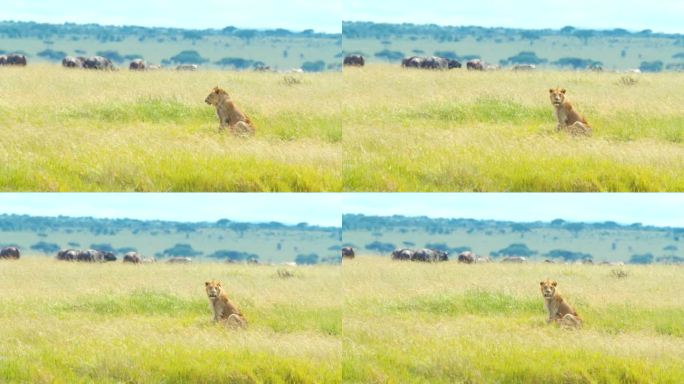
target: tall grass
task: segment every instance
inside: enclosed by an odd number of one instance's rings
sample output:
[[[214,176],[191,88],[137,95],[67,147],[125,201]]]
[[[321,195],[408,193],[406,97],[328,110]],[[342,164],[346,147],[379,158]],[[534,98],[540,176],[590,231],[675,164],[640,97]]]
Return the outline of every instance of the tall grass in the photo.
[[[332,266],[297,267],[294,278],[284,279],[277,276],[276,267],[216,264],[178,265],[163,264],[134,266],[120,264],[90,265],[67,263],[31,257],[12,262],[3,262],[0,271],[0,383],[113,383],[124,382],[147,383],[335,383],[341,381],[341,268]],[[230,297],[239,305],[249,322],[248,330],[232,331],[215,324],[204,291],[204,281],[213,278],[222,280]]]
[[[387,258],[358,256],[344,265],[343,380],[350,383],[386,382],[391,383],[553,383],[676,383],[684,380],[684,334],[681,319],[684,313],[680,292],[684,289],[681,268],[663,266],[627,267],[628,277],[617,279],[611,273],[612,267],[603,266],[534,264],[528,265],[509,265],[493,264],[465,265],[452,262],[433,265],[407,262],[393,262]],[[585,320],[580,331],[566,330],[545,323],[546,316],[538,282],[548,277],[557,279],[560,290]]]
[[[0,190],[11,191],[37,190],[42,191],[333,191],[342,189],[340,177],[342,126],[337,96],[341,82],[340,73],[302,74],[299,84],[287,85],[282,74],[214,71],[185,72],[163,71],[141,73],[128,71],[108,72],[71,70],[49,65],[32,65],[25,68],[4,68],[0,73],[0,134],[4,138],[0,144]],[[242,139],[218,133],[218,122],[214,109],[204,103],[204,98],[216,84],[226,89],[239,107],[252,119],[257,127],[256,138]]]
[[[625,74],[538,71],[529,73],[500,72],[436,71],[408,70],[386,65],[371,65],[364,68],[344,69],[344,189],[351,191],[684,191],[684,114],[681,109],[684,97],[678,90],[684,85],[684,76],[678,73],[629,75],[633,82],[624,82]],[[557,86],[566,87],[568,97],[595,129],[592,138],[577,138],[555,132],[555,123],[547,89]]]

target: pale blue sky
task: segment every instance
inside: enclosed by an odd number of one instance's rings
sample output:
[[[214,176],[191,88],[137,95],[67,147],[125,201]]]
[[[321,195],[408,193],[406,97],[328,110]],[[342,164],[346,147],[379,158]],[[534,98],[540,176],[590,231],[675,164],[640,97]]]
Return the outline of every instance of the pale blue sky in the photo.
[[[568,193],[455,193],[451,194],[439,193],[385,193],[381,194],[356,193],[344,195],[343,205],[344,213],[362,213],[368,215],[391,216],[389,215],[424,216],[436,218],[459,218],[490,219],[525,222],[536,221],[549,221],[559,218],[570,221],[600,222],[613,221],[623,224],[639,223],[660,226],[684,227],[684,194],[612,193]]]
[[[0,198],[0,214],[25,214],[39,216],[89,216],[101,218],[124,218],[197,222],[202,221],[214,221],[225,218],[233,221],[262,222],[275,221],[288,224],[296,224],[302,222],[316,225],[341,227],[341,194],[310,193],[231,193],[79,193],[1,193]]]
[[[240,28],[265,29],[284,28],[296,31],[313,29],[319,32],[341,33],[341,0],[203,0],[199,1],[185,0],[0,0],[0,20],[32,21],[54,23],[72,22],[77,23],[96,23],[110,25],[133,25],[153,27],[171,27],[195,29],[213,28],[220,29],[227,26],[235,26]]]
[[[582,0],[560,1],[536,0],[432,0],[428,1],[404,0],[343,0],[343,21],[372,21],[376,22],[451,25],[469,25],[492,27],[500,26],[531,29],[552,28],[557,29],[569,25],[582,28],[603,29],[623,28],[637,31],[648,29],[658,32],[677,33],[684,33],[684,0]]]

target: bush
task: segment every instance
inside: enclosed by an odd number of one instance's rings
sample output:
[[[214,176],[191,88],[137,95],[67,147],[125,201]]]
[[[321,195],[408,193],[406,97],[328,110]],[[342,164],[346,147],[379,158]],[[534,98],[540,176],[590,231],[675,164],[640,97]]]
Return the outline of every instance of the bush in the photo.
[[[639,69],[643,72],[661,72],[663,68],[663,62],[661,61],[654,61],[652,62],[642,62],[640,65]]]
[[[66,56],[67,56],[66,52],[62,51],[56,51],[51,49],[47,49],[37,53],[38,56],[52,61],[60,61]]]
[[[300,254],[296,256],[295,260],[296,264],[309,265],[317,264],[318,262],[319,257],[316,253],[313,253],[309,254]]]
[[[506,59],[501,61],[501,65],[514,64],[539,64],[547,62],[549,60],[537,57],[536,53],[531,51],[522,51],[517,54]]]
[[[325,61],[320,60],[319,61],[311,62],[304,62],[301,67],[303,71],[308,72],[321,72],[325,69],[326,65]]]
[[[255,63],[253,60],[234,57],[225,57],[215,62],[215,64],[224,67],[230,66],[236,69],[246,69],[254,65]]]
[[[555,249],[545,254],[544,256],[554,259],[561,258],[565,261],[570,261],[568,262],[590,259],[588,260],[593,260],[593,256],[590,254],[559,249]]]
[[[647,253],[645,254],[636,254],[631,256],[629,262],[631,264],[649,264],[653,263],[654,257],[651,253]]]
[[[379,253],[389,253],[395,250],[396,248],[394,244],[390,243],[385,243],[377,241],[375,241],[371,243],[366,245],[365,248],[369,250],[378,252]]]
[[[517,243],[509,245],[509,246],[498,251],[494,251],[489,254],[494,257],[505,256],[521,256],[528,257],[539,253],[528,248],[526,244],[522,243]]]
[[[94,243],[90,245],[91,250],[92,249],[99,250],[99,251],[112,252],[112,253],[116,252],[116,250],[111,244],[107,243],[102,243],[100,244]]]
[[[259,255],[245,252],[229,250],[218,250],[209,255],[209,257],[219,259],[225,259],[234,261],[259,260]]]
[[[399,51],[391,51],[386,49],[375,53],[374,56],[391,62],[392,61],[399,61],[403,59],[405,54]]]

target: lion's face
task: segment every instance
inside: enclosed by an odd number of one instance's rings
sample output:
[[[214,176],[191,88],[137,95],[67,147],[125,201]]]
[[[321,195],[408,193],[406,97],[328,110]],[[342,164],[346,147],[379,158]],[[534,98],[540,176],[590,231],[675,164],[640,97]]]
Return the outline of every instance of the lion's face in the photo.
[[[546,279],[548,280],[542,281],[540,282],[540,286],[542,294],[544,298],[549,299],[553,297],[555,293],[555,289],[557,285],[557,281]]]
[[[221,283],[221,282],[216,280],[213,280],[205,282],[205,286],[207,295],[210,298],[215,298],[219,296],[222,290]]]
[[[556,89],[551,89],[549,90],[550,94],[549,94],[551,102],[554,106],[560,106],[564,101],[566,90],[564,89],[558,88],[554,88]]]
[[[209,95],[205,98],[205,102],[210,105],[214,105],[214,106],[218,104],[222,95],[227,95],[227,93],[223,90],[217,87],[215,87]]]

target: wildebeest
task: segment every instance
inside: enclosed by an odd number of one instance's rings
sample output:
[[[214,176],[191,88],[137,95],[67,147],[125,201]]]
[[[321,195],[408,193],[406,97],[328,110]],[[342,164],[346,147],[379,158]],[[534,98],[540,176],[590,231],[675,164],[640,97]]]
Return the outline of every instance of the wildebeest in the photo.
[[[102,257],[104,262],[109,262],[116,261],[117,259],[117,257],[111,252],[101,252]]]
[[[79,251],[76,257],[76,261],[81,262],[95,262],[98,258],[102,258],[98,251],[96,251],[91,249],[89,250],[85,250]]]
[[[457,260],[460,263],[472,264],[477,262],[477,257],[473,252],[469,251],[464,251],[466,252],[461,252],[458,256]]]
[[[176,67],[176,70],[183,71],[194,71],[198,70],[199,66],[196,64],[181,64]]]
[[[93,56],[91,57],[87,57],[83,62],[83,68],[89,69],[106,70],[113,70],[114,67],[110,59],[100,56]]]
[[[18,248],[16,247],[11,246],[9,247],[3,247],[0,251],[0,259],[19,259],[20,257],[20,252]]]
[[[168,262],[166,263],[179,264],[185,264],[193,262],[191,261],[193,260],[189,257],[172,257],[166,261]]]
[[[27,60],[25,55],[14,53],[6,55],[0,56],[0,65],[15,66],[27,66]]]
[[[415,251],[411,249],[396,249],[396,250],[392,252],[391,256],[392,260],[412,260]]]
[[[415,56],[410,57],[402,59],[402,67],[409,68],[435,69],[439,69],[443,70],[448,69],[461,68],[461,63],[456,60],[452,60],[436,56],[423,57]]]
[[[361,67],[365,65],[365,60],[363,56],[355,54],[356,55],[348,55],[344,58],[343,63],[343,65],[348,66],[357,66]]]
[[[448,261],[448,253],[443,251],[431,249],[423,248],[425,249],[416,250],[411,259],[412,261],[433,262]]]
[[[480,60],[471,60],[466,63],[467,70],[476,70],[483,71],[485,67],[484,66],[483,62]]]
[[[62,62],[62,66],[68,68],[82,68],[84,59],[84,58],[79,57],[67,56],[63,58]]]
[[[129,70],[140,70],[142,71],[147,69],[147,62],[142,59],[135,59],[130,62],[129,66]]]
[[[351,247],[343,247],[341,250],[342,258],[345,258],[352,259],[355,257],[355,253],[353,248]]]
[[[57,254],[56,258],[57,260],[66,261],[73,261],[77,260],[78,254],[79,256],[80,251],[72,249],[61,249]]]
[[[141,262],[141,256],[136,252],[131,251],[126,253],[123,258],[123,262],[126,263],[132,263],[137,264]]]
[[[517,64],[519,65],[515,65],[513,68],[514,71],[531,71],[536,69],[536,65],[532,64]]]
[[[503,263],[524,263],[527,261],[525,257],[517,256],[506,256],[508,257],[504,257],[501,261]]]

